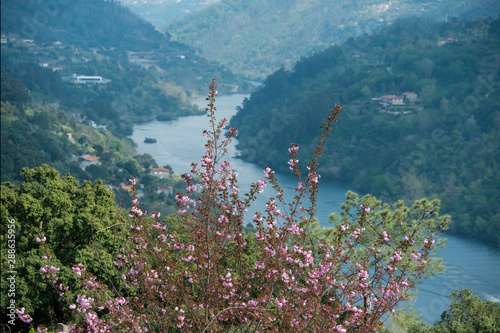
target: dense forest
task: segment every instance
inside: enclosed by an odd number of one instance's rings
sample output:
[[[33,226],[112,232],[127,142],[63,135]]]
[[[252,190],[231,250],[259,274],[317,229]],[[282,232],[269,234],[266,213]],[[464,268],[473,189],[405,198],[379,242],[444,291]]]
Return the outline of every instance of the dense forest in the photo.
[[[132,11],[153,24],[153,25],[161,30],[168,30],[167,26],[171,23],[189,14],[206,8],[221,0],[185,0],[181,1],[171,0],[172,1],[154,0],[119,0],[121,3]]]
[[[2,1],[2,35],[6,35],[1,48],[2,153],[1,180],[18,183],[22,180],[21,171],[23,167],[36,167],[47,163],[63,174],[70,173],[79,181],[100,179],[115,189],[117,203],[131,195],[119,185],[131,177],[141,177],[145,205],[165,213],[175,211],[172,193],[179,190],[179,175],[167,180],[152,176],[149,169],[159,166],[151,156],[138,155],[127,136],[131,134],[134,123],[157,119],[162,121],[201,112],[189,100],[206,90],[206,84],[214,75],[228,84],[220,87],[221,92],[237,89],[243,86],[238,78],[222,67],[197,56],[185,45],[169,41],[168,37],[156,30],[153,26],[114,1],[81,1],[49,4],[49,9],[32,2]],[[76,76],[98,77],[102,82],[82,84],[74,82]],[[85,165],[88,156],[93,160],[90,166]]]
[[[380,28],[391,24],[398,18],[415,16],[438,21],[444,20],[448,17],[469,18],[486,17],[500,13],[499,1],[489,0],[466,1],[460,0],[427,0],[417,1],[401,0],[395,1],[373,0],[340,1],[322,0],[314,1],[292,0],[232,0],[219,2],[205,9],[186,16],[170,25],[167,29],[174,39],[192,46],[201,54],[226,66],[236,73],[240,73],[252,78],[262,80],[282,66],[289,69],[303,56],[310,56],[331,46],[342,42],[351,37],[372,33]],[[153,20],[153,14],[143,14],[144,18]],[[167,6],[156,2],[156,7]]]
[[[115,0],[108,1],[94,0],[83,1],[79,0],[70,2],[62,1],[43,3],[28,1],[21,2],[13,0],[5,0],[1,2],[2,14],[2,20],[1,25],[2,33],[16,33],[21,34],[23,38],[35,39],[38,44],[53,42],[58,40],[65,44],[79,45],[80,47],[95,48],[106,46],[111,46],[122,51],[149,51],[163,49],[167,49],[172,52],[191,52],[190,48],[183,44],[170,41],[165,34],[159,31],[150,23],[141,18]]]
[[[130,135],[133,122],[150,120],[157,117],[164,120],[195,113],[189,99],[204,92],[209,81],[214,77],[226,83],[220,87],[221,92],[241,89],[246,84],[223,67],[198,56],[186,45],[171,41],[169,37],[115,1],[76,1],[69,4],[57,4],[49,9],[29,3],[2,0],[2,32],[10,42],[2,45],[2,73],[21,80],[28,90],[44,100],[61,105],[106,126],[116,134]],[[72,74],[102,76],[105,84],[97,85],[81,85],[67,84]]]
[[[455,20],[439,23],[413,18],[399,20],[389,27],[373,35],[356,38],[311,57],[302,59],[290,72],[282,68],[267,78],[262,87],[246,101],[231,122],[239,128],[242,158],[265,166],[282,167],[287,165],[282,154],[291,142],[296,142],[307,157],[315,145],[314,136],[329,110],[337,102],[345,107],[320,166],[322,176],[344,182],[359,191],[380,196],[389,200],[400,198],[411,200],[423,196],[433,196],[441,199],[444,210],[453,216],[452,231],[499,243],[500,237],[499,125],[499,101],[498,76],[500,67],[499,48],[500,19]],[[401,100],[410,93],[415,93],[417,99]],[[397,96],[402,99],[397,103],[390,102]]]
[[[145,206],[158,210],[165,214],[175,212],[175,200],[165,193],[157,193],[159,187],[169,187],[171,192],[183,190],[178,176],[162,179],[151,175],[151,168],[159,167],[151,155],[140,155],[136,153],[130,140],[117,137],[107,130],[93,126],[85,122],[77,122],[74,116],[70,116],[63,110],[56,111],[52,105],[43,105],[32,108],[28,106],[18,106],[2,98],[1,107],[1,175],[2,183],[19,184],[24,178],[20,171],[24,168],[33,168],[48,164],[63,174],[69,174],[81,181],[103,181],[106,187],[114,190],[117,203],[123,203],[124,208],[130,206],[129,200],[130,194],[123,182],[132,177],[140,177],[142,184],[141,190]],[[3,90],[13,85],[22,85],[18,80],[2,76],[2,95],[8,95]],[[88,163],[84,158],[92,156],[96,163]]]

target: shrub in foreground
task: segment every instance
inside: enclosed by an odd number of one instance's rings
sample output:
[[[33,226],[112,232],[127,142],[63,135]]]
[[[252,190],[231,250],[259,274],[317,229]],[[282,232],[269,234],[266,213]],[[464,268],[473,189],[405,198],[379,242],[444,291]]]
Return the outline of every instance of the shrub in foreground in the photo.
[[[81,264],[72,267],[81,291],[76,295],[72,293],[74,286],[59,283],[58,267],[51,262],[51,248],[42,242],[47,260],[40,270],[67,301],[68,307],[81,316],[81,321],[71,326],[73,331],[107,332],[112,331],[155,332],[362,332],[373,331],[382,324],[385,315],[392,312],[425,273],[429,263],[429,255],[435,246],[434,235],[447,224],[449,219],[438,217],[437,202],[419,201],[411,210],[404,207],[395,213],[367,197],[351,199],[350,207],[327,234],[317,232],[316,201],[320,176],[317,172],[318,160],[322,155],[324,143],[339,115],[342,106],[335,106],[323,125],[313,159],[302,172],[298,160],[298,145],[291,144],[289,165],[298,182],[292,202],[287,203],[273,171],[269,168],[263,169],[263,178],[252,184],[247,193],[241,196],[236,173],[224,158],[232,138],[237,135],[237,129],[231,128],[223,135],[227,120],[216,121],[215,113],[216,83],[212,82],[208,96],[207,114],[210,119],[210,128],[204,132],[207,141],[200,165],[192,164],[191,174],[184,175],[186,193],[176,194],[183,231],[178,233],[171,225],[163,223],[156,212],[146,214],[134,195],[128,225],[130,236],[117,256],[113,276],[121,277],[121,283],[98,279]],[[268,198],[265,210],[253,212],[251,205],[265,187]],[[243,232],[244,216],[251,215],[256,228],[254,237]],[[402,233],[384,229],[384,220],[405,224]]]

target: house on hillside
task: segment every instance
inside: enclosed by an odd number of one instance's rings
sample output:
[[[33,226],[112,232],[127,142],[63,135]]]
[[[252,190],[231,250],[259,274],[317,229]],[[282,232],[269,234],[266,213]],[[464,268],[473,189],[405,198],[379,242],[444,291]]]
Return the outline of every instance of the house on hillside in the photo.
[[[73,75],[69,77],[70,81],[76,84],[87,84],[91,83],[96,84],[102,84],[104,79],[100,76],[90,76],[73,74]]]
[[[173,188],[170,186],[161,186],[157,188],[157,193],[159,194],[163,193],[167,195],[167,196],[171,196],[173,192]]]
[[[410,113],[415,111],[417,107],[416,104],[418,96],[416,92],[405,92],[400,96],[391,94],[382,96],[377,98],[371,98],[372,103],[377,104],[379,108],[379,111],[383,111],[390,112],[396,114],[405,114]]]
[[[89,155],[84,155],[80,157],[80,161],[79,165],[81,169],[86,169],[88,166],[93,165],[99,165],[101,164],[100,159],[100,157]]]
[[[170,170],[165,168],[151,168],[150,171],[151,171],[151,175],[161,178],[169,178],[170,176]]]
[[[386,96],[381,96],[380,98],[382,102],[391,105],[403,105],[404,103],[403,97],[402,96],[390,95],[384,95]]]
[[[120,183],[119,186],[119,188],[128,192],[132,192],[133,190],[131,186],[125,185],[125,183]]]
[[[407,104],[414,104],[418,97],[417,93],[413,92],[405,92],[401,95],[403,95],[404,103]]]
[[[66,133],[67,136],[69,141],[74,144],[76,144],[76,142],[72,135],[72,133]]]
[[[453,43],[456,41],[452,38],[443,38],[438,41],[438,46],[441,46],[449,43]]]
[[[116,190],[117,188],[116,186],[109,184],[103,184],[103,185],[106,189],[111,191],[112,190]]]

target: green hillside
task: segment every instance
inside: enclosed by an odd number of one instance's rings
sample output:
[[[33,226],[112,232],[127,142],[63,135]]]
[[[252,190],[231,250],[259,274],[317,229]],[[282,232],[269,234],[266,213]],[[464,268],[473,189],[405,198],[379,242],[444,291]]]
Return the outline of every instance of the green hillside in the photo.
[[[158,31],[154,26],[115,1],[91,0],[87,1],[79,0],[68,2],[55,2],[46,8],[41,4],[33,2],[22,2],[11,0],[6,0],[1,2],[1,33],[11,40],[26,41],[32,45],[54,49],[53,53],[57,53],[60,49],[70,48],[77,54],[82,52],[90,54],[85,56],[85,61],[95,54],[100,54],[99,60],[113,61],[113,71],[118,72],[124,65],[129,64],[147,71],[142,77],[145,81],[155,81],[168,82],[171,90],[182,90],[189,94],[205,93],[206,88],[213,76],[228,85],[220,91],[241,89],[243,82],[225,68],[196,55],[189,46],[170,40],[169,36]],[[59,65],[65,60],[75,63],[69,54],[52,54],[52,58],[39,59],[52,65]],[[30,55],[32,62],[39,60],[35,49]],[[179,92],[171,92],[175,95]]]
[[[336,1],[324,0],[313,1],[295,0],[256,0],[250,1],[242,0],[220,1],[204,10],[186,16],[171,25],[168,30],[174,39],[190,45],[198,50],[200,54],[225,65],[236,73],[241,73],[251,77],[261,79],[283,66],[290,69],[301,56],[308,56],[345,40],[349,37],[370,34],[380,27],[391,23],[399,17],[412,16],[420,16],[437,20],[444,20],[453,17],[473,17],[494,15],[500,12],[500,2],[488,0],[467,1],[446,0],[442,1],[430,0],[421,1],[401,0],[397,1],[365,0]]]
[[[190,101],[192,97],[206,92],[206,84],[213,76],[227,84],[218,88],[221,92],[239,89],[240,80],[222,67],[198,57],[188,46],[171,41],[151,25],[116,2],[99,0],[63,2],[6,1],[1,2],[1,18],[2,37],[1,57],[2,147],[1,180],[19,183],[22,179],[20,174],[23,167],[34,168],[46,163],[64,175],[69,172],[80,181],[100,179],[116,189],[118,202],[122,199],[129,199],[130,194],[121,188],[120,184],[132,177],[141,177],[145,196],[144,203],[152,208],[161,201],[166,210],[173,208],[173,199],[157,193],[159,186],[176,188],[179,179],[161,180],[148,174],[150,167],[159,167],[151,156],[137,155],[131,141],[125,137],[132,133],[133,124],[155,119],[166,120],[200,112]],[[79,78],[98,82],[79,82]],[[86,157],[91,159],[92,165],[86,165]]]
[[[204,9],[221,0],[184,0],[180,1],[176,0],[120,0],[121,3],[132,11],[151,23],[156,27],[163,30],[172,22],[190,13]]]
[[[317,130],[335,103],[343,104],[344,108],[320,166],[322,176],[345,182],[359,191],[376,195],[392,201],[400,197],[408,201],[424,196],[439,197],[445,212],[451,214],[455,221],[452,230],[496,242],[500,242],[500,181],[499,172],[500,130],[500,94],[498,77],[500,68],[500,20],[455,21],[447,23],[435,23],[418,19],[397,20],[392,26],[369,37],[353,39],[297,63],[292,71],[279,70],[266,79],[262,88],[245,101],[231,123],[239,128],[242,159],[286,170],[287,160],[281,156],[293,141],[301,147],[303,161],[312,150]],[[411,96],[407,93],[416,93],[417,99],[392,100],[390,96]]]
[[[1,25],[2,33],[20,33],[25,38],[35,39],[38,43],[49,42],[59,40],[65,44],[70,44],[92,47],[112,46],[129,50],[149,50],[164,47],[174,47],[173,43],[168,43],[164,37],[149,23],[135,15],[115,1],[90,0],[84,1],[56,1],[45,4],[32,1],[3,0],[1,4],[2,12],[2,20]],[[175,48],[181,49],[186,47],[179,44]]]

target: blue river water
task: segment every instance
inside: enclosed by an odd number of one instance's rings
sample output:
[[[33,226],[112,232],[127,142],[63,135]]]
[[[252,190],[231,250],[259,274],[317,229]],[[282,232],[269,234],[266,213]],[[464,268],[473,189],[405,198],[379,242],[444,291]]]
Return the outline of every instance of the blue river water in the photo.
[[[438,256],[443,257],[447,271],[424,281],[420,286],[414,307],[426,322],[432,323],[440,319],[441,313],[449,307],[448,297],[451,292],[459,288],[469,288],[483,299],[500,302],[500,250],[472,240],[452,235],[445,235],[447,246],[438,251]],[[176,174],[190,172],[192,162],[198,163],[204,152],[205,139],[202,135],[203,130],[208,128],[209,122],[207,116],[189,116],[166,122],[153,121],[135,126],[131,138],[137,145],[138,152],[151,154],[160,166],[168,164]],[[322,225],[328,226],[328,216],[333,212],[340,212],[341,205],[349,188],[344,185],[332,182],[321,182],[318,198],[318,208],[317,217]],[[238,172],[239,184],[242,191],[249,188],[251,183],[263,178],[263,171],[261,167],[236,158],[237,152],[233,145],[229,150],[227,159]],[[248,95],[236,94],[218,97],[216,101],[217,117],[229,119],[236,113],[235,109]],[[293,197],[293,190],[298,182],[292,175],[280,174],[278,179],[285,192],[285,198]],[[267,197],[265,191],[256,204],[255,210],[260,210]],[[202,109],[207,105],[203,97],[192,101]],[[158,139],[156,144],[145,144],[143,140],[147,137]]]

